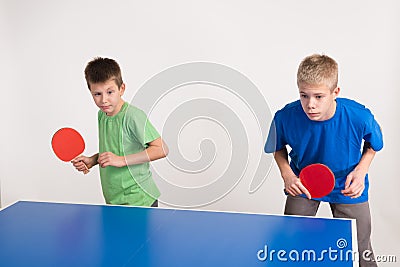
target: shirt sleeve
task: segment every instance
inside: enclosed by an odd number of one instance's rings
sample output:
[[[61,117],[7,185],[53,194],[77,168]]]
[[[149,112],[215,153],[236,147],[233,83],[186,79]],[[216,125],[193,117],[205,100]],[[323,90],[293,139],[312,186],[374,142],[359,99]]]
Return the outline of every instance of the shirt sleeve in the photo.
[[[268,136],[264,147],[264,151],[267,153],[273,153],[273,152],[281,150],[287,143],[284,138],[283,131],[283,129],[281,121],[277,115],[276,113],[273,120],[271,123]]]
[[[365,127],[365,131],[363,139],[370,144],[370,146],[373,150],[378,151],[382,149],[383,147],[383,136],[382,131],[380,126],[374,118],[374,117],[370,112],[370,115],[366,123]]]
[[[139,109],[135,109],[134,112],[131,113],[125,118],[129,120],[128,126],[129,125],[130,125],[129,129],[131,133],[136,139],[136,140],[144,146],[148,143],[151,142],[160,137],[160,135],[153,125],[152,124],[147,117],[147,116],[143,111]]]

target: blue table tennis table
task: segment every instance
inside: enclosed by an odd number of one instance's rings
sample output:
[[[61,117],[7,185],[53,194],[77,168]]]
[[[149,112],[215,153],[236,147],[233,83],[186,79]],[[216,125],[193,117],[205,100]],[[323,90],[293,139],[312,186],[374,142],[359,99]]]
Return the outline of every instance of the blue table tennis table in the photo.
[[[54,203],[41,202],[19,201],[0,211],[0,266],[9,267],[89,267],[94,266],[99,267],[158,266],[162,267],[233,266],[249,267],[256,266],[357,266],[354,260],[354,251],[357,251],[355,220],[237,213],[115,206]]]

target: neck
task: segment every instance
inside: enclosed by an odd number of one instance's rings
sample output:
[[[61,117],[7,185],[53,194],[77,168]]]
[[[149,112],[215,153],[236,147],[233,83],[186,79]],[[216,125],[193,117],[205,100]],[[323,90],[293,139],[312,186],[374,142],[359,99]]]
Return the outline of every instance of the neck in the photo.
[[[333,102],[333,104],[331,110],[330,115],[328,119],[329,119],[333,117],[336,111],[337,103],[335,99]]]

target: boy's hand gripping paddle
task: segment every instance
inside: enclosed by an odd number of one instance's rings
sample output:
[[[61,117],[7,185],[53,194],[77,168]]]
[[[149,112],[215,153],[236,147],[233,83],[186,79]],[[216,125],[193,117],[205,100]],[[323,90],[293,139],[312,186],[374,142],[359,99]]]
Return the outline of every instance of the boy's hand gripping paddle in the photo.
[[[307,166],[301,170],[299,177],[301,182],[306,188],[310,193],[312,198],[320,198],[325,196],[329,194],[333,190],[335,182],[335,178],[333,173],[326,165],[317,163],[319,164],[312,164]]]
[[[81,154],[82,154],[85,148],[85,143],[81,135],[75,130],[71,128],[61,128],[54,134],[51,142],[53,150],[57,157],[63,161],[68,162],[72,160]],[[86,174],[90,171],[85,164],[86,170],[82,173]]]

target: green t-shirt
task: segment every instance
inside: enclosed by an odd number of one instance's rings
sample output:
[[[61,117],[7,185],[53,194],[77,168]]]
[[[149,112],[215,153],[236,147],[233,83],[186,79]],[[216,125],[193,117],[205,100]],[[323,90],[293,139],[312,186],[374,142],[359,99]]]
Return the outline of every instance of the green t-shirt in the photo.
[[[123,156],[140,152],[146,149],[148,143],[160,137],[160,135],[148,119],[145,113],[141,110],[125,102],[118,114],[111,116],[107,116],[101,109],[98,113],[99,145],[99,154],[106,152],[111,152],[119,156]],[[104,197],[107,204],[122,205],[149,206],[161,195],[152,178],[151,172],[149,168],[149,163],[133,165],[118,168],[113,166],[108,166],[104,168],[100,168],[101,183]]]

